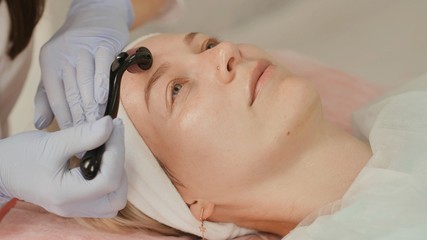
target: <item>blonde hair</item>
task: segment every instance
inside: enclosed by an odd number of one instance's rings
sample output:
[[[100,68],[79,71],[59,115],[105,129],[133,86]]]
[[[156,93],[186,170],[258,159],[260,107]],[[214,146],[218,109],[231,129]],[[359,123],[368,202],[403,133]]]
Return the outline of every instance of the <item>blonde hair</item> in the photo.
[[[198,239],[200,238],[189,233],[183,232],[163,224],[146,215],[128,201],[126,205],[123,209],[119,211],[117,216],[112,218],[76,218],[75,220],[80,224],[91,228],[96,229],[112,232],[121,233],[128,233],[132,231],[139,231],[150,232],[160,234],[164,236],[178,236],[182,237],[185,236],[191,239]],[[79,166],[79,159],[72,157],[68,163],[68,168],[73,168]]]
[[[165,225],[151,218],[143,213],[132,204],[128,202],[124,209],[120,210],[117,216],[112,218],[76,218],[76,221],[82,225],[90,227],[95,229],[104,230],[111,232],[122,233],[128,233],[132,231],[139,231],[150,232],[160,234],[164,236],[181,236],[179,237],[185,236],[190,238],[188,239],[198,239],[198,237],[188,233],[183,232]]]

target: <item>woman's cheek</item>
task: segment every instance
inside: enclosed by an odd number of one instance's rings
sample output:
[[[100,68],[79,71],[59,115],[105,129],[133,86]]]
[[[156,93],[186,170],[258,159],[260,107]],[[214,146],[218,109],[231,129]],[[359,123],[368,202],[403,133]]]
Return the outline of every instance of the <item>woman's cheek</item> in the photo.
[[[196,129],[195,126],[201,121],[202,117],[200,113],[200,112],[195,109],[191,109],[191,111],[187,111],[183,114],[180,117],[179,123],[178,125],[178,129],[183,130],[181,131],[186,132],[191,131],[191,129],[195,130]]]

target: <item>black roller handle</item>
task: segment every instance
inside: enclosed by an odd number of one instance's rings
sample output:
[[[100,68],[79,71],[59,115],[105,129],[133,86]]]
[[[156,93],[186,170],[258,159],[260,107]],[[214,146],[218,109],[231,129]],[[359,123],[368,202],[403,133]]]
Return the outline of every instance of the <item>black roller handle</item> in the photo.
[[[136,53],[130,56],[125,52],[121,52],[116,58],[111,65],[110,72],[110,77],[109,90],[107,104],[104,116],[110,115],[113,119],[117,117],[118,110],[120,99],[120,86],[122,76],[126,69],[136,63],[141,70],[148,70],[151,66],[153,61],[151,53],[146,47],[141,47],[137,49]],[[86,152],[80,163],[80,167],[83,177],[87,180],[91,180],[95,178],[100,169],[103,154],[105,150],[105,143],[100,146],[92,150]]]

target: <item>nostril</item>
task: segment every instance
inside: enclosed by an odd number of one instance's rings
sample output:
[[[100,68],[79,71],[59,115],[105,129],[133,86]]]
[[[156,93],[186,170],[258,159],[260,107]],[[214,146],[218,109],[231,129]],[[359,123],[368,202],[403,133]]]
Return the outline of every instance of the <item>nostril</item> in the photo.
[[[227,67],[227,71],[229,71],[229,73],[232,69],[232,66],[234,62],[235,58],[234,60],[234,57],[230,58],[230,60],[228,62]]]

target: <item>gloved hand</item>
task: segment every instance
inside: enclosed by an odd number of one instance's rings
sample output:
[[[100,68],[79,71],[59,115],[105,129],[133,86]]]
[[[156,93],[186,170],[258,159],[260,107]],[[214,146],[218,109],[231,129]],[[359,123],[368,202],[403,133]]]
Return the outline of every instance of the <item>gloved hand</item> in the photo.
[[[134,18],[131,0],[73,0],[64,24],[48,42],[42,47],[40,55],[41,75],[41,81],[35,97],[35,127],[41,129],[47,127],[55,117],[60,128],[63,129],[98,119],[103,115],[108,95],[110,66],[116,56],[128,42],[129,30]],[[69,92],[66,82],[77,81],[80,88],[78,92]]]
[[[116,216],[117,212],[125,206],[127,199],[127,179],[124,168],[124,131],[122,122],[118,119],[113,120],[108,116],[94,122],[55,132],[35,131],[25,132],[0,141],[0,195],[17,198],[40,206],[53,213],[67,217],[111,217]],[[95,148],[106,141],[100,172],[93,180],[87,181],[83,178],[79,168],[69,169],[67,162],[74,154]]]

